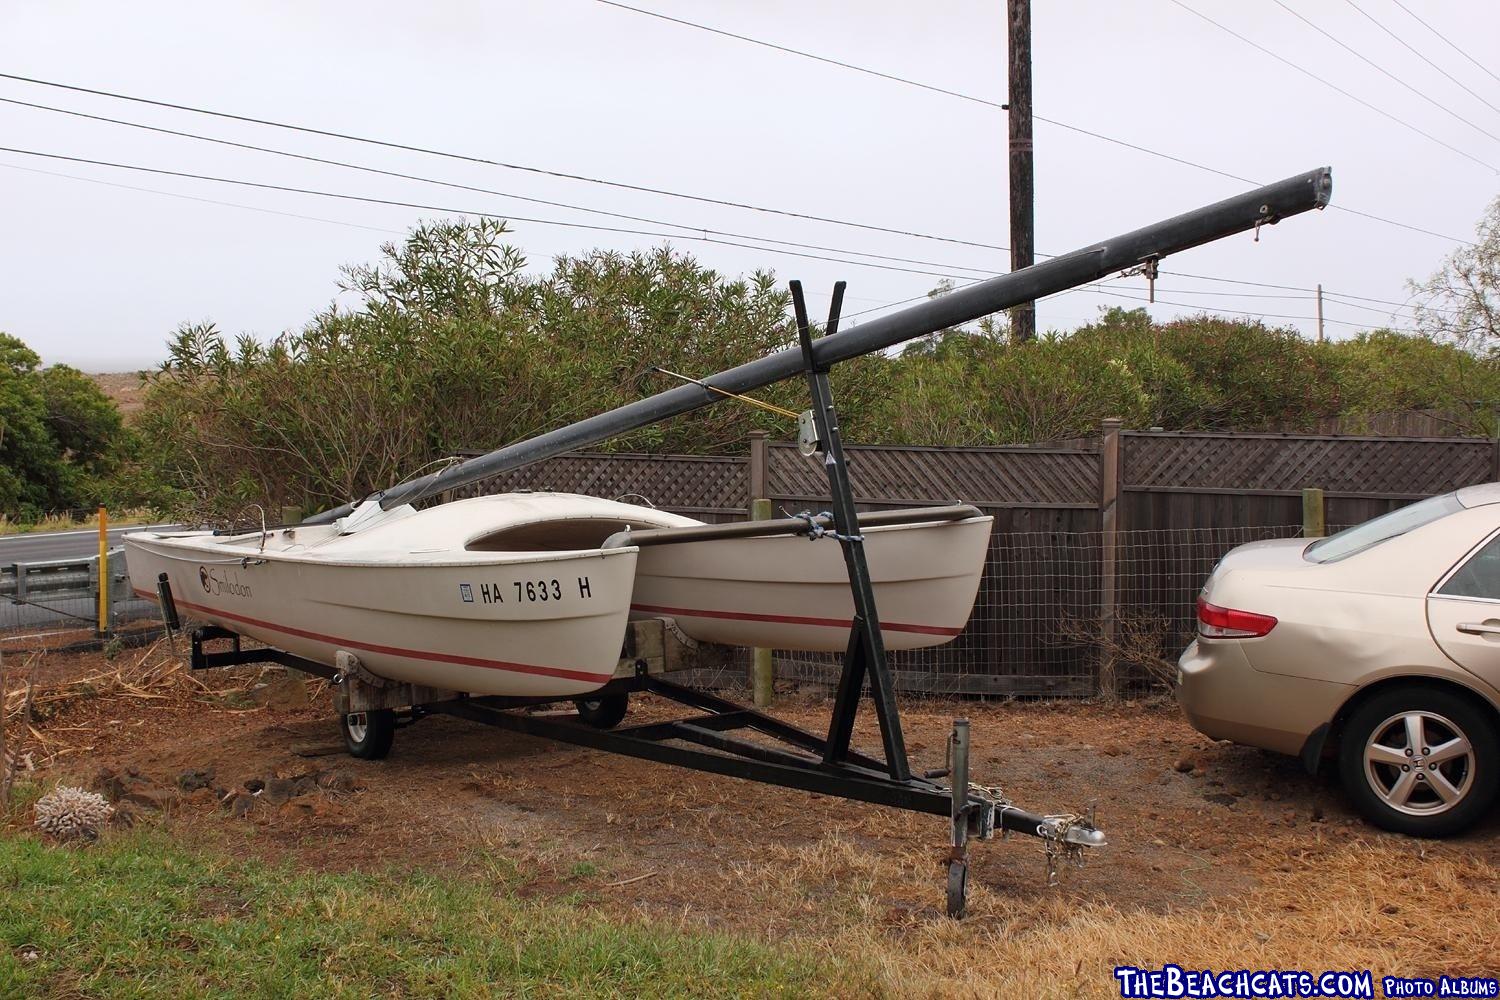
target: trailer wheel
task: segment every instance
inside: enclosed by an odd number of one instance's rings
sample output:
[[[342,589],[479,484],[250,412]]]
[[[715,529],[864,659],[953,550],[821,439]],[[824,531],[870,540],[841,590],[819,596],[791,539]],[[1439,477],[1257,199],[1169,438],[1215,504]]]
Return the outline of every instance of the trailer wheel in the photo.
[[[967,899],[967,862],[955,860],[949,863],[947,890],[947,915],[954,920],[960,919],[965,915]]]
[[[591,726],[601,729],[611,729],[622,721],[628,709],[628,694],[616,694],[577,699],[575,703],[580,718]]]
[[[391,708],[344,714],[340,720],[347,750],[354,757],[367,760],[378,760],[387,756],[391,748],[396,728],[394,712]]]

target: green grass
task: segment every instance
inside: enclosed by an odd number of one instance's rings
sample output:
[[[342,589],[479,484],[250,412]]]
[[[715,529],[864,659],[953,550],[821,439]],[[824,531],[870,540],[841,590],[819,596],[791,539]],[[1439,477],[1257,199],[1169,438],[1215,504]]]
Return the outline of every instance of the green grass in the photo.
[[[641,922],[624,923],[574,904],[518,899],[516,881],[500,866],[476,875],[316,873],[188,851],[147,830],[120,835],[83,847],[52,847],[30,836],[0,835],[0,997],[150,997],[751,996],[820,996],[875,992],[869,980],[797,949]]]

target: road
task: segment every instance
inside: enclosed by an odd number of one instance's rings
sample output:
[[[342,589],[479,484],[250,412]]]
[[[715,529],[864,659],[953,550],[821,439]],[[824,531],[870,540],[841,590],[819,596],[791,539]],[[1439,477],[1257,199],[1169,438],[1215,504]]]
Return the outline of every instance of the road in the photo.
[[[0,536],[0,564],[57,560],[88,559],[98,554],[98,529],[84,529],[73,531],[23,534]],[[9,599],[0,599],[0,631],[26,627],[48,627],[82,619],[93,620],[93,605],[87,600],[37,598],[45,607],[13,604]],[[132,525],[108,530],[110,548],[118,547],[124,535],[133,531],[177,527],[173,525]],[[129,614],[132,605],[126,604],[121,611]]]
[[[96,528],[73,531],[21,534],[0,536],[0,563],[26,562],[93,557],[98,552],[98,533]],[[110,548],[117,547],[123,535],[135,531],[177,527],[174,525],[134,525],[108,530]]]

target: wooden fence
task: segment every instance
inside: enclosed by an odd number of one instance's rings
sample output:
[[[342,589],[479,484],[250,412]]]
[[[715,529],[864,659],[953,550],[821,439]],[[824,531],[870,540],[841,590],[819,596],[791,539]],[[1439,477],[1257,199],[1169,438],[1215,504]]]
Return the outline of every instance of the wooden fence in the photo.
[[[1426,496],[1500,478],[1500,448],[1490,439],[1132,431],[1106,420],[1095,437],[1060,444],[974,448],[847,446],[856,498],[864,510],[968,501],[996,518],[990,558],[970,625],[953,644],[892,657],[901,688],[933,692],[1041,696],[1075,696],[1135,690],[1148,681],[1150,664],[1137,646],[1145,626],[1159,632],[1159,660],[1172,656],[1191,635],[1193,596],[1219,555],[1241,541],[1294,534],[1300,530],[1304,488],[1323,489],[1329,526],[1353,524]],[[754,434],[743,457],[574,453],[476,484],[454,497],[527,489],[576,492],[612,498],[639,499],[707,521],[744,519],[751,498],[768,497],[780,514],[827,508],[823,467],[789,445]],[[833,657],[780,656],[778,673],[811,682],[834,677]]]

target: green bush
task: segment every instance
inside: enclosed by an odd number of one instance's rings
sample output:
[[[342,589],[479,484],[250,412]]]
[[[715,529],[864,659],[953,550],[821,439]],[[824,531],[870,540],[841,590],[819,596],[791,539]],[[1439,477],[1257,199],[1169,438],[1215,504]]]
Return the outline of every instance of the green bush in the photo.
[[[112,475],[117,492],[186,515],[226,516],[251,503],[321,510],[413,476],[461,450],[492,450],[679,384],[656,367],[694,376],[712,374],[796,343],[785,294],[769,272],[731,279],[666,248],[626,254],[603,251],[558,258],[547,273],[530,273],[498,221],[424,223],[400,244],[386,244],[377,263],[344,269],[342,287],[360,300],[354,308],[329,308],[298,330],[265,343],[243,336],[232,342],[211,326],[183,326],[171,338],[169,360],[150,376],[129,463]],[[1460,430],[1487,431],[1500,377],[1493,357],[1447,343],[1384,331],[1337,343],[1311,344],[1289,329],[1208,314],[1157,324],[1142,310],[1112,309],[1074,332],[1013,344],[995,317],[923,338],[894,355],[878,354],[838,366],[833,377],[847,441],[866,443],[976,445],[1041,441],[1093,433],[1105,417],[1120,417],[1128,426],[1253,431],[1311,429],[1322,419],[1413,409],[1453,410]],[[726,402],[619,438],[605,447],[662,452],[723,453],[742,449],[752,428],[788,439],[795,429],[784,417]],[[806,407],[806,385],[796,379],[758,391],[756,396],[796,411]],[[53,398],[72,402],[73,384],[60,372]],[[100,470],[81,443],[72,447],[81,468]],[[74,400],[79,424],[99,416]]]
[[[496,448],[679,384],[653,366],[700,378],[792,343],[786,296],[768,273],[732,280],[666,249],[626,254],[601,251],[557,260],[548,274],[527,275],[520,252],[503,244],[504,224],[483,221],[421,225],[403,245],[386,244],[379,264],[345,269],[344,286],[362,299],[356,310],[328,309],[302,329],[265,344],[243,336],[232,344],[212,326],[184,326],[171,339],[168,361],[149,377],[145,405],[136,425],[143,440],[139,477],[156,484],[160,502],[171,509],[222,515],[252,502],[317,510],[359,497],[418,473],[458,451]],[[722,405],[612,441],[614,448],[711,452],[738,448],[754,426],[792,433],[787,421],[742,405]],[[840,371],[839,392],[854,406],[877,394],[872,379],[884,362],[873,358]],[[799,409],[804,387],[788,383],[759,395]]]
[[[18,339],[0,332],[0,512],[28,521],[49,510],[90,506],[111,500],[109,481],[126,446],[123,425],[116,407],[87,376],[62,364],[42,369],[39,357]]]

